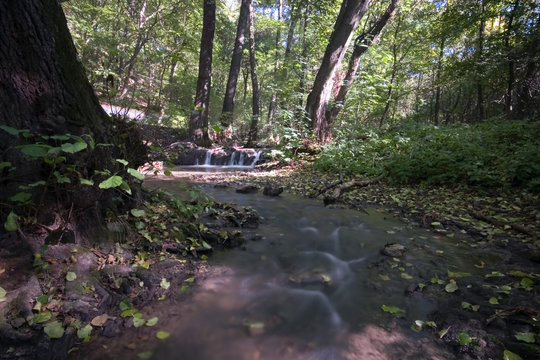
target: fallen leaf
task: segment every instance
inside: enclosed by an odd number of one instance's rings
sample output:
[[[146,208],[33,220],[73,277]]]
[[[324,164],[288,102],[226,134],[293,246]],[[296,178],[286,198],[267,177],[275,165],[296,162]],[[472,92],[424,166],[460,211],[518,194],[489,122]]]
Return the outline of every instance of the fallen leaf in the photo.
[[[114,319],[114,317],[111,317],[107,314],[103,314],[95,317],[91,320],[91,325],[100,327],[104,325],[109,319]]]

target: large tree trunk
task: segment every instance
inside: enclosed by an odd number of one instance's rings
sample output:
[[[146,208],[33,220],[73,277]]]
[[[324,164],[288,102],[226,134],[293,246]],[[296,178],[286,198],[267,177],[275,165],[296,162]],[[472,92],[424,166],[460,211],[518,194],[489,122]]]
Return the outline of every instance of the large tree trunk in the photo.
[[[91,218],[84,215],[85,211],[102,208],[106,203],[111,204],[111,194],[95,186],[83,186],[80,181],[81,177],[101,180],[96,171],[119,173],[122,166],[112,159],[123,157],[130,161],[129,166],[137,167],[136,160],[127,159],[117,146],[103,146],[104,143],[111,143],[111,138],[119,128],[126,129],[126,125],[119,124],[113,127],[110,119],[102,109],[86,77],[68,30],[66,19],[57,0],[0,1],[0,86],[0,124],[5,126],[0,132],[0,162],[14,165],[10,172],[3,171],[0,175],[0,217],[4,218],[10,210],[19,211],[39,222],[52,212],[69,214],[67,221],[74,225],[90,221],[99,221],[99,211],[94,212]],[[21,190],[20,186],[29,184],[37,180],[46,180],[31,190],[30,204],[21,205],[9,197]],[[47,154],[40,157],[39,152],[23,153],[15,146],[25,144],[34,150],[41,148]],[[71,154],[70,147],[75,142],[84,143],[89,149]],[[28,129],[29,138],[14,136],[9,128]],[[85,226],[90,229],[96,226]],[[60,146],[61,141],[66,148]]]
[[[255,51],[255,35],[254,16],[252,2],[249,7],[249,47],[250,69],[252,84],[252,117],[246,147],[253,147],[257,141],[258,136],[257,135],[258,122],[260,114],[260,100],[259,87],[257,75],[257,71]]]
[[[189,128],[190,137],[195,143],[201,146],[209,146],[210,142],[208,134],[208,113],[210,97],[213,47],[213,42],[215,30],[216,6],[215,0],[205,0],[203,12],[203,27],[201,39],[201,44],[199,62],[199,69],[196,94],[195,96],[194,109],[190,119]]]
[[[234,101],[238,79],[241,68],[241,64],[245,40],[245,35],[248,27],[249,9],[252,0],[242,0],[237,27],[236,39],[231,60],[231,64],[227,83],[221,117],[220,120],[222,126],[227,127],[232,124],[234,107]]]
[[[344,106],[347,94],[355,79],[361,57],[366,53],[370,46],[377,43],[379,41],[382,31],[385,26],[395,15],[398,9],[399,0],[392,0],[387,9],[377,20],[370,29],[358,36],[355,42],[353,53],[350,59],[347,71],[342,84],[339,88],[339,92],[334,100],[334,104],[331,110],[327,112],[328,117],[327,122],[330,127],[333,124],[343,106]]]
[[[311,121],[311,126],[320,142],[325,143],[331,139],[331,130],[327,121],[326,113],[333,86],[333,80],[336,71],[339,67],[350,43],[355,30],[361,18],[367,10],[370,0],[344,0],[335,24],[320,67],[314,82],[312,90],[308,97],[306,107],[306,112],[308,117]]]

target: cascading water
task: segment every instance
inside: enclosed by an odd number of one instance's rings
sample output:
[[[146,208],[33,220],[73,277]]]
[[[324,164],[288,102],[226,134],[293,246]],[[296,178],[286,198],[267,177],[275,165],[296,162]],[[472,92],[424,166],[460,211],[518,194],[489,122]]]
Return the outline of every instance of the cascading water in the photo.
[[[260,159],[262,152],[260,149],[251,149],[237,148],[233,150],[226,150],[219,148],[215,149],[207,149],[204,154],[204,159],[201,157],[197,157],[194,164],[183,164],[182,167],[191,170],[217,171],[224,170],[224,171],[231,170],[246,171],[253,170]]]

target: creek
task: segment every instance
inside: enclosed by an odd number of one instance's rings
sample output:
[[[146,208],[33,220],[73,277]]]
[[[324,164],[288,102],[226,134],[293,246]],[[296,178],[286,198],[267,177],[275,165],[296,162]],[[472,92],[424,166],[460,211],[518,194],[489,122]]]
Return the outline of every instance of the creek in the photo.
[[[427,321],[429,313],[437,308],[436,296],[425,297],[417,285],[421,283],[428,284],[433,277],[445,277],[448,270],[476,272],[475,264],[498,262],[497,256],[467,250],[467,257],[460,255],[465,252],[443,236],[425,229],[410,227],[400,221],[388,217],[376,209],[369,209],[366,213],[348,209],[323,207],[322,202],[283,194],[279,197],[267,197],[257,194],[238,194],[234,190],[206,186],[202,189],[218,201],[253,207],[262,218],[258,229],[245,229],[247,242],[243,248],[215,252],[207,261],[213,270],[203,279],[199,279],[190,299],[182,302],[165,323],[159,322],[172,335],[154,347],[154,359],[233,359],[237,360],[274,359],[451,359],[455,358],[436,337],[435,331],[413,331],[410,326],[417,320]],[[152,180],[150,186],[165,189],[180,196],[185,190],[184,182]],[[382,255],[381,250],[388,243],[403,244],[407,250],[399,258]],[[396,307],[405,311],[398,319],[380,309],[383,305]]]

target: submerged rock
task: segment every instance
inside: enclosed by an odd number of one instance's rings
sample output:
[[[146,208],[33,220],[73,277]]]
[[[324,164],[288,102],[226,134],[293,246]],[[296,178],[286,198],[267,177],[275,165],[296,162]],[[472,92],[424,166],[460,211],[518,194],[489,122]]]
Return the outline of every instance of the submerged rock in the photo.
[[[404,246],[400,244],[392,243],[390,244],[386,244],[382,250],[381,251],[382,254],[391,257],[402,257],[406,249],[405,246]]]
[[[260,190],[259,189],[257,186],[251,185],[247,185],[237,189],[236,190],[237,193],[248,194],[256,193]]]
[[[263,195],[270,196],[279,196],[283,191],[283,187],[278,187],[274,185],[266,185],[263,190]]]

